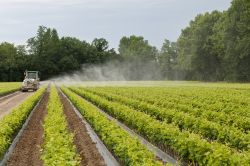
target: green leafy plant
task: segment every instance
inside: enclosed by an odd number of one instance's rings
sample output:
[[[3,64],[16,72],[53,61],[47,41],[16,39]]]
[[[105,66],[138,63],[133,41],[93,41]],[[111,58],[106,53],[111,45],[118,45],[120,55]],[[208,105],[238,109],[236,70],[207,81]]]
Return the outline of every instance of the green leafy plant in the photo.
[[[104,143],[108,148],[119,160],[123,165],[139,165],[137,166],[146,165],[161,165],[163,164],[155,160],[155,156],[139,142],[139,140],[133,137],[127,132],[123,129],[118,126],[115,121],[111,121],[100,112],[97,108],[74,93],[66,88],[62,86],[62,90],[68,97],[81,113],[84,118],[88,121],[94,130],[99,136]]]
[[[76,148],[74,144],[73,143],[73,139],[74,135],[68,131],[67,127],[67,123],[65,117],[63,113],[63,107],[56,89],[55,86],[51,86],[51,89],[49,101],[47,109],[48,109],[48,113],[44,121],[44,144],[42,150],[42,154],[41,158],[44,162],[45,165],[49,165],[53,166],[60,165],[64,165],[75,166],[80,165],[80,159],[76,152]]]
[[[108,92],[119,95],[125,97],[131,98],[165,109],[173,109],[177,110],[181,112],[187,113],[196,117],[200,117],[213,122],[218,123],[224,126],[225,125],[234,127],[243,132],[247,133],[250,129],[250,99],[245,86],[241,84],[232,87],[226,84],[216,84],[217,88],[214,88],[215,85],[205,85],[209,87],[193,87],[188,84],[183,84],[188,87],[172,87],[168,88],[160,87],[162,88],[154,87],[147,88],[143,87],[136,87],[131,88],[125,87],[118,87],[93,88],[103,92],[103,91]],[[93,89],[92,87],[87,89]],[[204,86],[202,85],[196,85],[199,86]]]
[[[207,119],[200,117],[196,117],[187,113],[181,112],[175,109],[165,108],[161,108],[151,104],[146,103],[146,102],[114,94],[109,92],[101,91],[97,89],[92,89],[84,88],[83,90],[87,91],[102,97],[111,101],[116,101],[150,115],[151,117],[155,117],[157,119],[168,123],[172,123],[179,127],[182,130],[189,130],[200,135],[209,140],[215,140],[227,145],[238,150],[249,150],[250,136],[234,127],[225,125],[221,125],[217,123],[209,121]]]
[[[135,131],[142,135],[146,138],[151,142],[161,147],[166,148],[170,148],[179,154],[179,156],[188,161],[197,163],[200,165],[214,165],[216,163],[224,165],[245,165],[249,164],[250,160],[247,152],[241,153],[232,150],[227,146],[223,145],[216,142],[209,142],[205,140],[198,134],[191,133],[188,131],[180,131],[179,128],[172,124],[168,124],[157,120],[144,113],[136,111],[129,107],[125,106],[120,103],[114,102],[109,101],[104,98],[98,96],[77,88],[73,87],[69,89],[92,102],[101,108],[114,117],[118,119],[124,123]]]
[[[46,87],[42,87],[32,95],[25,100],[22,104],[17,107],[18,108],[13,109],[11,113],[3,117],[0,121],[0,159],[1,159],[12,142],[15,136],[15,135],[25,122],[28,117],[30,113],[38,102],[45,91]]]

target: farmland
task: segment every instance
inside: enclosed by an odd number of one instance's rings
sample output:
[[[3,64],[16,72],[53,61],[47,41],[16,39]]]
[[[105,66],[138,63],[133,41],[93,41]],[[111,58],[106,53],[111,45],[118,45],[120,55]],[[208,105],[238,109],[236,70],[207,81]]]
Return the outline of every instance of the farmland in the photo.
[[[15,91],[21,88],[21,83],[11,83],[5,82],[7,83],[0,83],[0,96],[2,96]]]
[[[204,165],[250,165],[250,105],[249,84],[211,83],[190,82],[150,81],[138,82],[79,82],[72,84],[59,83],[44,85],[37,91],[31,94],[18,106],[0,120],[0,157],[4,165],[14,165],[18,163],[25,165],[124,165]]]
[[[164,166],[250,166],[250,0],[230,0],[182,1],[173,0],[141,1],[112,0],[92,1],[74,0],[70,1],[62,0],[51,1],[11,0],[9,1],[0,1],[0,10],[2,15],[0,35],[0,166]]]

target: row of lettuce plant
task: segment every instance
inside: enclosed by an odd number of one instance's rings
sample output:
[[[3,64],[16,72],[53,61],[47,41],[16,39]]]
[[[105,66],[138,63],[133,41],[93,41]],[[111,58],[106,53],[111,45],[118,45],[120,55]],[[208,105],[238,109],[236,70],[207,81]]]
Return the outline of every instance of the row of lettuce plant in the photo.
[[[229,114],[236,114],[244,116],[246,115],[244,109],[236,112],[232,108],[249,108],[250,104],[249,103],[250,99],[248,95],[248,90],[244,89],[217,88],[203,88],[205,87],[199,88],[194,86],[192,87],[181,87],[151,87],[147,88],[143,87],[118,87],[120,88],[114,87],[93,87],[96,89],[102,89],[114,91],[118,93],[124,94],[124,92],[130,92],[131,95],[140,93],[139,94],[147,96],[153,99],[156,97],[160,100],[168,99],[176,103],[183,102],[188,102],[191,106],[200,108],[201,107],[206,109],[206,110],[210,109],[216,111],[222,111]],[[195,101],[201,101],[201,103]]]
[[[240,153],[233,151],[227,146],[220,144],[215,141],[208,142],[207,140],[203,139],[200,135],[192,133],[188,131],[180,131],[179,128],[171,124],[168,124],[157,120],[144,113],[135,110],[122,104],[117,102],[113,102],[109,101],[104,98],[74,87],[71,87],[70,90],[76,93],[86,99],[90,101],[105,111],[109,114],[121,121],[135,131],[143,136],[151,142],[165,150],[170,148],[177,153],[182,158],[189,161],[193,164],[195,163],[199,165],[245,165],[250,164],[250,156],[248,152]]]
[[[129,106],[142,112],[144,112],[155,118],[168,123],[173,123],[181,129],[189,130],[196,133],[201,134],[205,138],[212,140],[216,140],[238,150],[249,150],[250,138],[250,133],[246,134],[242,132],[236,128],[229,126],[223,126],[217,123],[212,122],[200,117],[195,117],[186,113],[180,112],[174,109],[165,109],[157,107],[158,106],[151,105],[145,102],[117,95],[107,92],[100,91],[93,89],[89,89],[85,88],[83,89],[87,91],[95,94],[105,98],[111,101],[116,101]]]
[[[248,111],[250,107],[249,103],[250,99],[247,95],[247,90],[237,90],[239,91],[244,91],[240,93],[238,92],[232,91],[232,95],[226,92],[231,90],[229,89],[200,89],[196,87],[183,88],[177,87],[179,88],[162,88],[152,87],[148,88],[138,87],[132,87],[128,88],[123,87],[119,88],[115,87],[93,87],[92,89],[97,89],[101,91],[107,91],[129,97],[138,97],[138,95],[142,97],[147,96],[148,102],[153,103],[169,102],[182,105],[184,104],[189,106],[193,109],[199,109],[200,111],[204,111],[210,110],[208,111],[222,112],[227,114],[231,116],[246,117],[250,117],[250,111]],[[237,111],[234,110],[237,109]]]
[[[218,123],[222,125],[226,125],[238,128],[240,130],[245,133],[247,133],[250,129],[250,119],[249,117],[239,116],[234,114],[230,114],[223,112],[218,111],[214,111],[207,109],[197,108],[193,108],[190,104],[190,102],[183,102],[180,98],[179,102],[173,102],[172,99],[164,98],[166,99],[160,99],[162,98],[155,96],[156,97],[149,96],[152,94],[148,93],[133,93],[132,90],[136,91],[136,89],[132,88],[131,90],[127,89],[127,91],[121,91],[125,93],[118,92],[114,90],[113,91],[109,89],[113,93],[119,94],[123,96],[139,100],[144,102],[149,103],[152,105],[156,105],[158,107],[168,109],[173,109],[177,110],[181,112],[187,113],[196,117],[200,117],[216,123]],[[239,109],[236,110],[239,111]]]
[[[11,144],[16,134],[23,125],[28,117],[30,113],[36,105],[44,93],[46,89],[46,87],[41,87],[40,89],[30,96],[22,103],[16,108],[13,109],[10,114],[7,115],[3,117],[0,121],[0,160],[2,159],[7,150]]]
[[[61,87],[62,90],[80,112],[84,118],[85,118],[107,147],[114,155],[122,165],[153,165],[162,165],[162,163],[156,160],[154,154],[150,151],[143,145],[142,145],[138,139],[132,136],[125,130],[120,127],[115,121],[111,121],[93,105],[82,98],[65,87]]]
[[[44,128],[44,143],[42,147],[42,153],[41,158],[43,161],[45,165],[52,165],[50,166],[59,165],[71,165],[73,166],[80,165],[80,158],[76,152],[76,148],[73,142],[74,135],[68,131],[68,125],[64,114],[63,113],[63,106],[60,100],[56,87],[53,85],[51,87],[48,105],[47,108],[48,113],[45,118],[43,126]]]

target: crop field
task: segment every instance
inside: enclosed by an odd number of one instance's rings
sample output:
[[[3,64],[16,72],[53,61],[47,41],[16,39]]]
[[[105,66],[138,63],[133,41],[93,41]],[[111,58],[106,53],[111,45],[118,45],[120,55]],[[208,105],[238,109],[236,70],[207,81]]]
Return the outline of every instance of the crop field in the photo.
[[[213,83],[156,81],[143,82],[98,82],[78,82],[70,85],[65,83],[44,85],[37,91],[27,96],[23,102],[2,118],[0,118],[0,164],[9,165],[53,165],[181,165],[250,165],[250,84]]]
[[[7,83],[8,82],[4,83],[0,83],[0,96],[2,96],[12,92],[16,91],[21,88],[21,83],[13,83],[15,82],[11,83]]]
[[[58,0],[54,1],[42,0],[0,0],[0,10],[2,15],[0,35],[0,166],[250,166],[250,0],[206,0],[201,1],[161,0],[154,1],[98,0]]]

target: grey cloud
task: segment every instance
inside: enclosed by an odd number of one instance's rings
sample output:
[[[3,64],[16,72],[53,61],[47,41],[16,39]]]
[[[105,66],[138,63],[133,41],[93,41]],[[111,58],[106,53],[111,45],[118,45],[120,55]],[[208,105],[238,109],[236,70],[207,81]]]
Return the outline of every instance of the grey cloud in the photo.
[[[0,25],[0,42],[5,41],[20,43],[24,43],[30,37],[34,36],[39,25],[43,25],[56,28],[61,36],[73,36],[90,42],[96,37],[103,37],[110,41],[110,46],[117,48],[121,37],[125,35],[143,35],[151,44],[155,45],[159,48],[164,39],[176,40],[180,33],[182,28],[188,25],[189,21],[195,17],[199,13],[216,9],[220,10],[224,10],[229,7],[231,0],[190,0],[186,1],[180,0],[97,0],[0,0],[0,16],[1,20]]]

